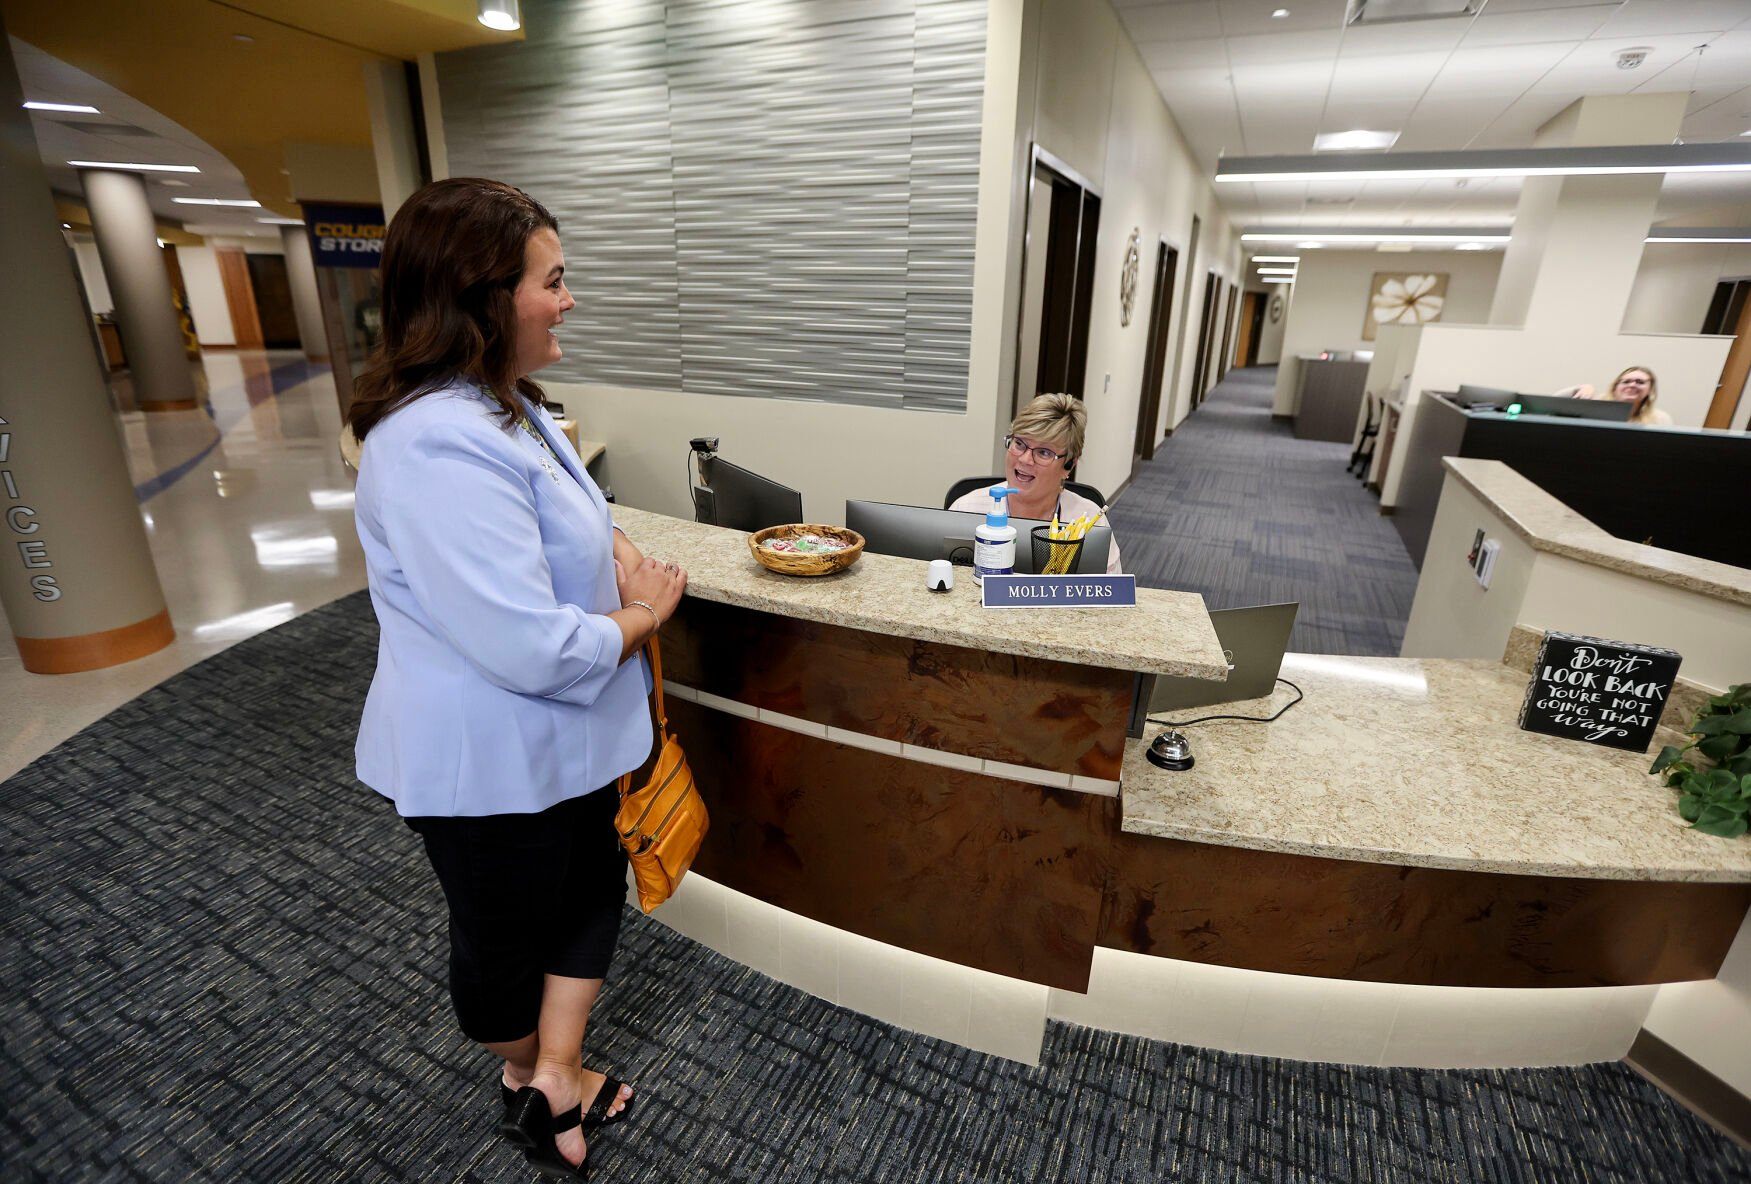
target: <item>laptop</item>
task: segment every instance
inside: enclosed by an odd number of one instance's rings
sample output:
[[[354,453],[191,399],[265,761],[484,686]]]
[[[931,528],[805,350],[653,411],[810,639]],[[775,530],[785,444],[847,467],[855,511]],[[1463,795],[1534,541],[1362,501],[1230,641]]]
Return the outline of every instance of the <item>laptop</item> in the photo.
[[[1157,676],[1149,705],[1150,714],[1265,697],[1273,692],[1298,610],[1298,601],[1278,604],[1211,611],[1210,616],[1231,671],[1226,682],[1220,682],[1174,676]]]

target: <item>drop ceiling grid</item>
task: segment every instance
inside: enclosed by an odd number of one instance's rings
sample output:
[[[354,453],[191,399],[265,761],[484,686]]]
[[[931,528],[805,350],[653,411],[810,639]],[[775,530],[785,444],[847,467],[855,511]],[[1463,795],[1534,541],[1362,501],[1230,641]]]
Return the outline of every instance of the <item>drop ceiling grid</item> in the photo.
[[[1116,0],[1119,12],[1196,154],[1211,169],[1221,156],[1310,152],[1314,134],[1363,127],[1401,131],[1398,151],[1528,146],[1536,129],[1579,96],[1696,89],[1682,132],[1688,140],[1731,139],[1751,123],[1751,5],[1741,0],[1627,0],[1621,4],[1547,0],[1490,0],[1475,18],[1345,27],[1345,0]],[[1367,186],[1223,186],[1222,202],[1244,220],[1276,224],[1301,219],[1356,225],[1408,217],[1452,224],[1511,220],[1519,183],[1497,181],[1458,189],[1449,182],[1428,182],[1412,192],[1389,193]],[[1649,47],[1648,60],[1635,72],[1617,69],[1616,53],[1632,46]],[[1673,208],[1691,204],[1671,178],[1667,185]],[[1310,198],[1352,196],[1347,206]],[[1290,10],[1287,19],[1269,19],[1277,6]]]

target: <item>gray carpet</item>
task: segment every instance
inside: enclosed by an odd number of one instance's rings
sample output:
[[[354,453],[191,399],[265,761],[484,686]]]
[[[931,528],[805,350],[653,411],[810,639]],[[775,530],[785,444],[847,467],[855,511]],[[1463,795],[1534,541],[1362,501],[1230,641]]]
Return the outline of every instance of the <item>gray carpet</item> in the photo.
[[[444,987],[442,902],[410,832],[350,775],[352,739],[375,656],[375,620],[361,593],[232,648],[123,707],[0,785],[0,1177],[7,1181],[522,1181],[533,1177],[494,1133],[494,1070],[453,1028]],[[1302,1064],[1228,1055],[1054,1024],[1038,1070],[896,1030],[764,978],[632,914],[587,1047],[593,1063],[624,1072],[640,1086],[636,1117],[596,1138],[597,1180],[662,1182],[958,1181],[1591,1182],[1711,1184],[1751,1178],[1751,1158],[1620,1065],[1519,1072],[1394,1071]]]
[[[1418,576],[1395,529],[1379,512],[1379,500],[1346,472],[1350,446],[1294,439],[1292,425],[1274,421],[1269,414],[1276,367],[1234,369],[1142,468],[1111,510],[1127,569],[1144,585],[1200,592],[1212,609],[1296,600],[1301,606],[1289,648],[1301,652],[1365,656],[1398,656]]]

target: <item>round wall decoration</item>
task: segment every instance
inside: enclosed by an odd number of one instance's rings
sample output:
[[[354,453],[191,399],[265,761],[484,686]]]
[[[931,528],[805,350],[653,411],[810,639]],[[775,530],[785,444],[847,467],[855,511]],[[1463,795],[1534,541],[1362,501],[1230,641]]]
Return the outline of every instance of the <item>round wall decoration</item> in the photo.
[[[1128,239],[1120,280],[1121,326],[1129,326],[1132,320],[1138,279],[1140,255],[1139,246],[1140,229],[1134,227]]]
[[[1268,308],[1269,319],[1273,324],[1278,322],[1281,318],[1283,310],[1283,301],[1281,295],[1273,295]]]

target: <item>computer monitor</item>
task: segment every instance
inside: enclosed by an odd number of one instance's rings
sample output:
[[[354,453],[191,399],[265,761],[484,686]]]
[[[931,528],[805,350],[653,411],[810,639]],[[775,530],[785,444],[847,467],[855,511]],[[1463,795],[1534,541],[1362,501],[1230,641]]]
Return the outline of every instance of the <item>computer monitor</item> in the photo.
[[[1504,408],[1520,397],[1516,391],[1500,388],[1492,388],[1467,384],[1460,384],[1456,393],[1456,400],[1459,404],[1468,408],[1486,404]]]
[[[1519,404],[1521,413],[1528,414],[1582,418],[1614,422],[1627,422],[1634,407],[1633,401],[1589,399],[1550,395],[1521,394],[1512,401]]]
[[[975,529],[984,519],[984,514],[916,506],[847,500],[844,524],[864,537],[868,552],[927,560],[945,558],[959,565],[973,565]],[[1074,574],[1100,574],[1106,572],[1111,543],[1111,528],[1102,524],[1087,531]],[[1048,523],[1012,517],[1011,524],[1017,531],[1015,572],[1035,575],[1031,528]]]
[[[697,521],[752,533],[770,526],[803,522],[802,498],[799,492],[727,461],[713,453],[699,452],[697,458],[701,484],[692,488]]]
[[[1151,713],[1169,712],[1218,703],[1264,698],[1273,692],[1298,610],[1298,601],[1278,604],[1210,611],[1210,617],[1231,670],[1226,683],[1172,676],[1158,676],[1148,705]]]

